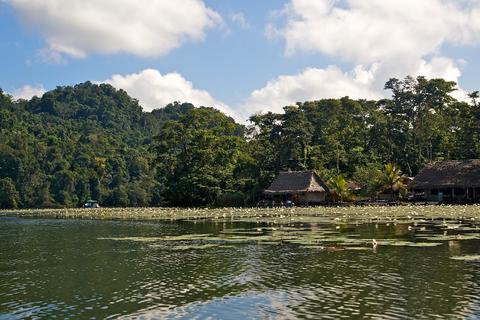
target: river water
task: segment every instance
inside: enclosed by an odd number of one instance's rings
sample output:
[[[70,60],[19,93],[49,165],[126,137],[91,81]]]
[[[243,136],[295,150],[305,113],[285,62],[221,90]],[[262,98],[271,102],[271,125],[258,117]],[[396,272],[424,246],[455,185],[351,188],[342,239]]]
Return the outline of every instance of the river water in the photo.
[[[191,222],[187,221],[145,222],[66,220],[1,217],[0,222],[0,319],[102,319],[106,318],[179,319],[289,319],[298,318],[329,319],[352,318],[394,319],[480,319],[480,259],[474,258],[480,254],[480,243],[472,226],[462,225],[474,236],[456,239],[444,236],[452,234],[426,222],[417,234],[410,225],[371,224],[365,223],[344,226],[303,224],[297,227],[307,233],[322,229],[322,241],[315,240],[313,245],[300,241],[234,241],[223,245],[207,246],[226,230],[255,237],[282,228],[250,222]],[[334,239],[323,238],[325,234],[347,236],[355,239],[394,239],[416,243],[421,232],[440,236],[436,246],[379,245],[375,248],[368,242],[357,241],[352,249],[336,244]],[[163,242],[162,236],[198,235],[189,240],[174,237]],[[472,259],[451,259],[466,256]]]

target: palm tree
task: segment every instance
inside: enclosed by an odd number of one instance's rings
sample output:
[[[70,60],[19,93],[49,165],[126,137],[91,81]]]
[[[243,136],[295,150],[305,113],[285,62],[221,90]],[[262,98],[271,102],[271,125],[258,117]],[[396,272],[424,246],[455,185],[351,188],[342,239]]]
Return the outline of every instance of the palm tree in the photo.
[[[385,164],[381,175],[380,182],[384,191],[390,191],[392,200],[395,200],[395,195],[400,192],[406,191],[406,186],[404,182],[405,177],[399,167],[393,163]]]
[[[348,183],[343,176],[339,175],[337,176],[332,178],[328,181],[328,185],[329,187],[334,201],[349,201],[353,200],[351,194],[348,189]]]

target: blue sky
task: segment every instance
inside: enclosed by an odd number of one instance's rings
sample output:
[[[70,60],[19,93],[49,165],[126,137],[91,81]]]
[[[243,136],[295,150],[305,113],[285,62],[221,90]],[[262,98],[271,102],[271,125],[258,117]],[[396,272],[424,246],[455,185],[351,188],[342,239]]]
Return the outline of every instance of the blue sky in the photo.
[[[384,96],[383,84],[390,77],[403,77],[407,75],[424,75],[428,77],[442,77],[459,82],[458,98],[478,88],[480,29],[480,3],[476,0],[426,0],[422,1],[356,0],[266,0],[262,1],[218,0],[68,0],[0,0],[0,26],[1,34],[0,87],[15,96],[27,98],[60,85],[71,85],[85,81],[108,82],[138,99],[147,111],[173,101],[190,101],[198,105],[212,105],[240,119],[256,112],[281,110],[283,106],[300,101],[349,95],[355,98],[376,98]]]

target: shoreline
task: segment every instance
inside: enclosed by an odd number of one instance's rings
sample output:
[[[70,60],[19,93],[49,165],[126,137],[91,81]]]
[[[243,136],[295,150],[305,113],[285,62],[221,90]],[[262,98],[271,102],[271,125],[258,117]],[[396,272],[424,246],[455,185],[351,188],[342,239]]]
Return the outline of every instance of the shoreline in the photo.
[[[0,211],[0,217],[17,217],[61,219],[108,220],[115,220],[136,221],[140,220],[149,221],[172,220],[176,221],[185,220],[197,221],[198,220],[231,221],[249,219],[253,221],[264,221],[271,220],[275,222],[306,222],[313,221],[319,218],[329,218],[336,221],[361,220],[394,220],[399,219],[403,220],[420,219],[469,219],[473,220],[480,219],[480,205],[404,205],[400,206],[346,206],[326,207],[320,206],[316,207],[268,208],[191,208],[187,209],[179,208],[158,208],[154,207],[142,208],[128,208],[64,209],[39,209],[5,210]]]

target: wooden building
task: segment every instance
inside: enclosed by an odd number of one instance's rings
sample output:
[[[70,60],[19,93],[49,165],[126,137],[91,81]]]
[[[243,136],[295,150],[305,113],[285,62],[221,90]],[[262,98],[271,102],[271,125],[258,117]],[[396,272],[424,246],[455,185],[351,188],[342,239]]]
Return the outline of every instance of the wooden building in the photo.
[[[423,169],[419,173],[409,185],[409,189],[414,192],[414,198],[420,200],[435,201],[443,203],[468,202],[480,202],[480,159],[474,159],[470,160],[460,160],[440,161],[429,164]]]
[[[328,199],[329,193],[329,189],[320,177],[313,171],[294,171],[292,172],[281,172],[277,178],[272,183],[269,188],[264,191],[264,195],[268,198],[273,200],[278,203],[289,201],[302,205],[319,204],[326,202]]]

